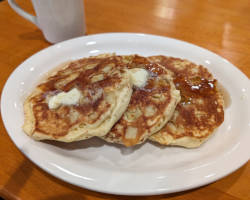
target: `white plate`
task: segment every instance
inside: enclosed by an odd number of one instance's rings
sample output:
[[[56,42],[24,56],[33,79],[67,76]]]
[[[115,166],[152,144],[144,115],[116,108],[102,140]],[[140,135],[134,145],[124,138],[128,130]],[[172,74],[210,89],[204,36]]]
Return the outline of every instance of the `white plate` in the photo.
[[[101,34],[82,37],[57,44],[41,51],[23,62],[12,74],[7,81],[2,94],[1,111],[5,126],[11,138],[19,149],[31,160],[47,172],[70,183],[93,190],[108,193],[127,195],[146,195],[168,193],[186,190],[210,183],[223,177],[237,169],[249,160],[250,154],[250,109],[249,105],[250,99],[249,79],[229,62],[221,57],[209,51],[194,45],[174,39],[163,37],[143,34],[113,33],[111,34]],[[119,54],[131,54],[135,53],[146,56],[160,54],[185,58],[207,67],[214,75],[230,94],[232,104],[225,110],[225,120],[211,139],[199,148],[195,149],[187,149],[175,147],[160,147],[149,142],[134,148],[127,148],[108,144],[98,139],[94,139],[68,144],[37,142],[26,136],[21,129],[23,122],[23,99],[36,83],[41,76],[54,67],[65,61],[108,52],[115,52]]]

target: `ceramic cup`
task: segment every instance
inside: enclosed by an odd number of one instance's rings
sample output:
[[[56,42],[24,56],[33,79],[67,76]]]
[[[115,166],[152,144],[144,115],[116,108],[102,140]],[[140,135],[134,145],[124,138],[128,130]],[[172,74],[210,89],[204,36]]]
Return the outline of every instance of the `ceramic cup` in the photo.
[[[42,31],[44,36],[46,40],[52,43],[56,43],[62,41],[72,38],[84,35],[85,33],[85,24],[84,9],[83,0],[32,0],[33,5],[36,13],[36,16],[29,14],[23,10],[16,4],[15,0],[8,0],[9,5],[21,16],[28,20],[37,26]]]

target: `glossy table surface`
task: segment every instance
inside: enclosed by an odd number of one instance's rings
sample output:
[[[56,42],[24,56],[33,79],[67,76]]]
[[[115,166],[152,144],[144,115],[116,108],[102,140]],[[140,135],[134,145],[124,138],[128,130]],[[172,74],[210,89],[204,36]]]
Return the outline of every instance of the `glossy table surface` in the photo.
[[[85,0],[85,4],[87,31],[88,35],[97,33],[112,32],[134,32],[147,33],[171,37],[179,39],[201,46],[210,50],[229,60],[250,78],[250,4],[248,0],[204,0],[200,1],[196,0],[145,0],[141,1],[121,0],[110,0],[106,1],[96,0]],[[110,195],[87,190],[69,184],[57,179],[43,171],[30,161],[18,150],[10,139],[1,121],[0,126],[0,197],[7,199],[20,199],[24,200],[35,199],[42,199],[47,200],[58,199],[62,200],[71,199],[180,199],[190,199],[194,200],[203,199],[218,199],[222,200],[227,199],[250,199],[250,161],[245,165],[230,175],[216,182],[200,188],[189,191],[165,195],[142,197],[134,197]],[[2,91],[5,82],[12,71],[24,60],[36,52],[51,45],[45,41],[42,34],[39,29],[19,16],[8,6],[7,1],[0,2],[0,65],[1,69],[0,78],[0,90]],[[27,11],[34,13],[30,1],[20,0],[16,1]]]

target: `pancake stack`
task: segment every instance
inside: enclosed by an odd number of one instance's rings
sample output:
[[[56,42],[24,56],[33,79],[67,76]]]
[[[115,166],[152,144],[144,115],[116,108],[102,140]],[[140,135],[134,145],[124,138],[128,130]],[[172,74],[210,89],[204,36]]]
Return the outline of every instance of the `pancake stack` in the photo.
[[[48,75],[46,79],[38,85],[24,103],[25,120],[23,127],[24,132],[35,140],[54,140],[68,142],[83,140],[96,136],[108,142],[121,144],[130,147],[150,140],[163,145],[173,145],[191,148],[198,147],[208,139],[214,131],[224,120],[223,97],[217,88],[217,82],[205,67],[181,59],[163,56],[142,57],[138,55],[118,56],[111,53],[94,57],[85,58],[71,62],[59,70]]]

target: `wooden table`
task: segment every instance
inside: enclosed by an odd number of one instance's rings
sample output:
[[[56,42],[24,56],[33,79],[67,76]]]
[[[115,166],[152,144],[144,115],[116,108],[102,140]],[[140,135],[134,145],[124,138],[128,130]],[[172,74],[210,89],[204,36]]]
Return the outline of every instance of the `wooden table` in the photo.
[[[97,0],[85,0],[87,27],[87,34],[101,33],[106,32],[138,32],[156,34],[175,38],[190,42],[208,49],[224,57],[233,63],[250,78],[250,4],[248,0],[145,0],[141,1],[123,0],[109,0],[105,1]],[[35,199],[44,199],[48,200],[57,199],[61,200],[76,199],[129,199],[129,197],[110,195],[94,192],[74,186],[57,179],[40,169],[25,157],[15,146],[10,139],[2,123],[0,123],[0,196],[9,199],[20,199],[24,200]],[[8,6],[7,1],[0,2],[0,64],[1,68],[0,77],[0,89],[2,90],[4,84],[11,72],[24,60],[36,52],[51,45],[44,40],[41,32],[32,24],[20,17]],[[222,200],[229,199],[250,199],[250,161],[248,163],[230,175],[212,184],[193,190],[175,194],[154,196],[150,197],[136,197],[136,199],[190,199],[195,200],[218,199]],[[19,4],[29,12],[33,12],[30,1],[18,0]]]

